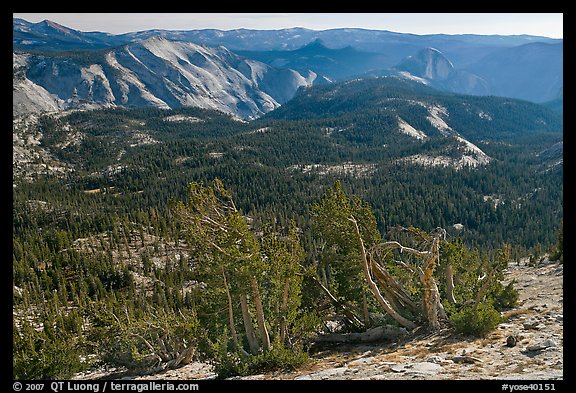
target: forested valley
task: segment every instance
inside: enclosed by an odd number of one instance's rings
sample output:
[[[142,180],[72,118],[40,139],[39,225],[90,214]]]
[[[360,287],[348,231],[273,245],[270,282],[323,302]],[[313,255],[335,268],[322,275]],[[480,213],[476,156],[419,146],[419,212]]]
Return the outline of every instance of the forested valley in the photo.
[[[375,87],[342,84],[347,98],[331,100],[329,87],[311,97],[303,93],[293,103],[252,122],[239,121],[221,113],[194,108],[171,109],[105,109],[40,115],[17,131],[23,142],[37,137],[38,143],[22,143],[38,161],[15,167],[13,182],[13,378],[18,379],[65,379],[82,370],[107,365],[135,370],[163,369],[199,359],[213,362],[221,377],[303,365],[315,337],[333,330],[328,321],[339,320],[339,331],[360,332],[387,325],[399,329],[452,327],[467,334],[483,335],[501,321],[501,312],[515,303],[514,286],[500,284],[502,271],[510,261],[530,255],[535,264],[544,253],[562,257],[563,171],[552,148],[563,140],[561,116],[549,109],[522,101],[403,90],[402,86],[387,86],[385,97]],[[447,109],[452,126],[493,159],[487,165],[463,167],[417,165],[401,160],[408,155],[456,151],[427,121],[422,105],[403,106],[393,100],[426,100]],[[431,136],[422,142],[397,131],[397,116]],[[493,123],[478,123],[478,113],[491,113]]]

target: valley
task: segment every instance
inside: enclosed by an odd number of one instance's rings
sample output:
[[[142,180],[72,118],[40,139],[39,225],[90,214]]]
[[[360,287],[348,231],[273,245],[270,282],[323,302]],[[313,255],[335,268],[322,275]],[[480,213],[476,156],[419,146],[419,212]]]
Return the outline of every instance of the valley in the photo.
[[[494,98],[437,94],[432,90],[424,90],[417,84],[389,77],[316,88],[313,95],[301,93],[288,104],[255,121],[240,122],[222,113],[193,108],[175,110],[149,109],[85,111],[17,118],[14,124],[14,185],[16,193],[32,179],[54,182],[64,179],[75,193],[100,188],[114,188],[117,196],[121,195],[139,205],[144,201],[150,208],[173,198],[180,196],[191,178],[206,181],[219,176],[236,190],[243,210],[250,214],[266,209],[278,197],[291,214],[304,214],[302,206],[313,201],[313,190],[328,186],[338,177],[346,177],[353,188],[367,199],[379,213],[381,229],[407,222],[416,226],[464,224],[466,239],[477,238],[498,217],[512,228],[528,210],[534,193],[521,210],[512,204],[537,188],[541,196],[561,195],[561,166],[556,165],[551,172],[545,169],[548,161],[561,159],[562,150],[555,150],[551,157],[539,154],[562,141],[561,119],[553,112],[525,102]],[[399,191],[404,195],[419,195],[432,210],[424,209],[412,198],[401,198],[391,205],[381,196]],[[524,113],[523,122],[513,124],[499,113],[504,104],[511,113]],[[299,191],[290,202],[282,197],[281,191],[290,189]],[[501,204],[492,209],[486,195],[499,195]],[[271,196],[258,195],[258,188],[272,191]],[[459,189],[451,196],[440,189]],[[431,213],[437,207],[445,212],[439,216]],[[474,219],[475,215],[489,217],[480,222]],[[277,190],[269,190],[273,178]],[[419,219],[406,213],[415,210]],[[518,175],[523,181],[511,180]],[[556,216],[548,225],[555,225]]]

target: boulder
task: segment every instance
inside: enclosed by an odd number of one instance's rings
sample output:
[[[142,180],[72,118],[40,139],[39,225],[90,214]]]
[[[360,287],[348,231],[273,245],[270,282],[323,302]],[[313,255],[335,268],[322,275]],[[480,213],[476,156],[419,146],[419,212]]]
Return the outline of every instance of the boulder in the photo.
[[[549,348],[554,348],[558,346],[558,344],[552,339],[545,339],[533,345],[526,347],[526,351],[531,352],[536,352]]]

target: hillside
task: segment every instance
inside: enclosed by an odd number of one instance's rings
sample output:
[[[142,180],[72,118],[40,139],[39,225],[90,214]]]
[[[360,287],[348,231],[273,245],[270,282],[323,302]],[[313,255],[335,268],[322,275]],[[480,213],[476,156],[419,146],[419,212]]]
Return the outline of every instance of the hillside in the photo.
[[[17,193],[23,192],[35,182],[57,182],[70,176],[75,192],[111,187],[116,189],[115,206],[121,199],[136,209],[152,207],[182,193],[190,179],[208,180],[220,176],[238,192],[239,204],[248,212],[267,210],[280,203],[290,215],[304,214],[306,205],[337,178],[344,178],[374,206],[382,231],[389,225],[408,224],[424,228],[463,226],[462,237],[475,243],[494,246],[504,239],[531,247],[544,239],[550,241],[562,213],[562,125],[559,113],[528,102],[492,97],[474,97],[441,93],[420,84],[394,78],[382,78],[348,82],[305,90],[291,101],[266,116],[248,123],[236,121],[222,113],[191,108],[175,110],[149,109],[85,111],[14,120],[14,183]],[[538,221],[532,219],[534,210],[540,212]],[[512,230],[519,226],[525,227],[525,233]],[[166,175],[157,176],[158,169]]]
[[[506,272],[506,281],[516,280],[520,298],[519,306],[506,312],[508,319],[499,325],[495,331],[485,338],[467,338],[456,335],[447,330],[434,334],[416,331],[392,340],[374,343],[354,344],[342,344],[320,349],[313,355],[310,363],[300,369],[290,372],[265,373],[247,377],[235,377],[231,379],[260,381],[281,380],[347,381],[354,380],[402,380],[474,380],[481,386],[483,380],[555,381],[564,379],[563,332],[563,265],[546,260],[534,268],[525,263],[511,263]],[[213,379],[215,375],[209,363],[195,362],[181,368],[151,375],[129,375],[118,370],[114,372],[103,370],[76,375],[73,379],[88,380],[114,378],[129,380],[196,380]],[[512,336],[517,337],[517,343],[513,346],[507,346],[507,339]]]

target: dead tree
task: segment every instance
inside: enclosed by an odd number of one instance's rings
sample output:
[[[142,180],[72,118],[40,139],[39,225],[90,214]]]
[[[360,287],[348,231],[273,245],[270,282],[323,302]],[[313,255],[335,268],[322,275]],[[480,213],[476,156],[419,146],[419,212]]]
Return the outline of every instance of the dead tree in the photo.
[[[437,284],[433,274],[440,258],[439,249],[440,241],[445,239],[446,232],[443,228],[438,228],[432,232],[430,237],[424,240],[431,242],[431,247],[427,250],[419,250],[409,247],[404,246],[396,241],[389,241],[375,246],[371,251],[373,253],[380,250],[391,250],[398,249],[401,253],[406,252],[422,259],[422,264],[417,267],[420,281],[423,287],[423,294],[422,298],[424,315],[431,328],[434,330],[440,329],[440,320],[446,320],[447,316],[441,302],[440,296]]]
[[[348,219],[354,223],[356,235],[358,239],[364,275],[372,294],[385,311],[389,315],[404,327],[412,329],[418,325],[401,315],[399,310],[408,309],[415,312],[418,307],[404,287],[395,280],[387,271],[385,267],[377,262],[378,255],[382,253],[397,250],[401,253],[405,252],[421,258],[422,262],[417,268],[419,279],[422,285],[422,302],[423,314],[431,329],[436,330],[440,329],[440,321],[448,318],[442,305],[437,284],[433,274],[439,262],[439,247],[440,241],[445,239],[446,231],[441,228],[437,228],[425,240],[431,244],[428,250],[420,250],[402,245],[397,241],[389,241],[378,244],[366,251],[357,222],[353,216]],[[376,278],[380,287],[376,283],[372,276]],[[406,263],[400,262],[406,267]]]
[[[352,216],[348,219],[353,222],[359,242],[362,260],[362,265],[365,278],[372,294],[386,312],[399,323],[404,327],[408,329],[413,329],[417,327],[415,323],[402,316],[397,310],[393,308],[389,301],[382,295],[377,285],[371,277],[367,252],[364,245],[356,219]]]

